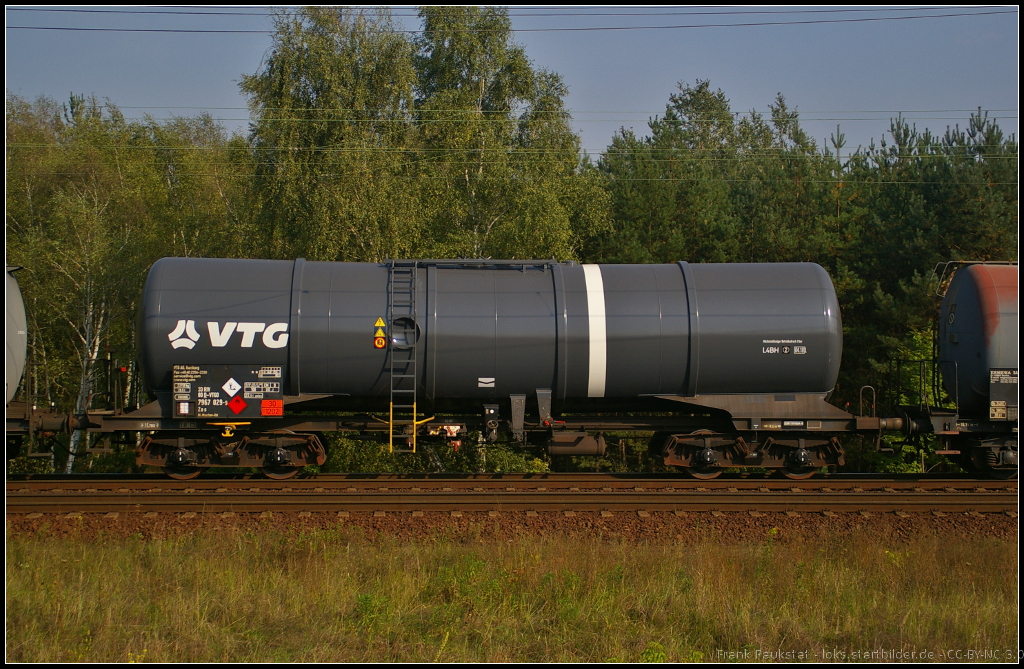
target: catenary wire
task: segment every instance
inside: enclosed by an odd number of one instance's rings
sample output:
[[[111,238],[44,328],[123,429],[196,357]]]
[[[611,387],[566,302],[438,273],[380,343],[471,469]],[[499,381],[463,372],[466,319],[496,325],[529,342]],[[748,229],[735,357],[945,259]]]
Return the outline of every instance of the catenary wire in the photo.
[[[852,18],[846,19],[822,19],[798,21],[780,21],[652,26],[569,27],[563,28],[454,29],[444,31],[454,33],[511,32],[515,33],[619,31],[707,28],[747,27],[871,22],[993,15],[1018,13],[1017,9],[992,11],[905,16]],[[38,30],[100,32],[177,33],[208,34],[275,34],[274,30],[200,29],[166,29],[120,28],[66,27],[44,26],[7,26],[7,30]],[[399,30],[393,29],[388,32],[407,34],[421,34],[432,31],[418,30]]]
[[[541,17],[593,17],[612,16],[619,17],[646,16],[767,15],[822,14],[909,11],[921,12],[928,11],[946,11],[954,9],[986,9],[1008,7],[1004,5],[969,5],[965,6],[906,7],[881,8],[813,9],[768,10],[750,10],[737,7],[738,11],[715,11],[711,12],[697,11],[661,12],[562,12],[526,13],[510,8],[508,18]],[[148,10],[46,8],[32,7],[7,7],[6,11],[24,11],[54,13],[71,13],[117,15],[170,15],[193,16],[248,16],[271,17],[279,15],[272,12],[165,11],[161,9]],[[419,13],[412,14],[390,11],[389,15],[400,17],[420,17]],[[446,15],[460,16],[462,14],[444,13]]]

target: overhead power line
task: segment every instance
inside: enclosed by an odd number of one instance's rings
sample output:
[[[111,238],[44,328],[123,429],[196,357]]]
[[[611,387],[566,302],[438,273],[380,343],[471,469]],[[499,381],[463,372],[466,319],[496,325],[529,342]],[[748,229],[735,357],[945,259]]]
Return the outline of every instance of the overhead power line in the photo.
[[[755,10],[739,8],[735,11],[673,11],[651,12],[588,12],[584,11],[568,12],[542,12],[522,11],[511,7],[508,14],[509,18],[586,17],[678,16],[780,15],[807,14],[827,14],[877,12],[907,12],[948,11],[956,9],[986,9],[1007,7],[1003,5],[968,5],[962,6],[909,7],[877,8]],[[16,11],[113,15],[244,16],[270,17],[277,15],[272,12],[191,11],[165,11],[161,9],[149,10],[54,8],[26,7],[8,7],[6,11]],[[392,11],[389,15],[400,17],[420,17],[419,13],[404,13],[400,11]]]
[[[1017,109],[988,109],[981,106],[968,109],[910,109],[868,110],[819,110],[805,111],[797,109],[792,110],[801,114],[867,114],[954,113],[997,112],[1017,112]],[[211,106],[187,106],[159,105],[137,106],[113,104],[96,104],[96,108],[137,109],[181,109],[204,110],[248,110],[248,107],[238,106],[215,107]],[[665,108],[658,110],[611,110],[605,111],[570,109],[551,111],[551,113],[620,114],[662,114]],[[271,111],[368,111],[364,108],[326,107],[267,107],[260,107],[260,109]],[[745,112],[730,112],[734,116],[740,115],[745,116],[754,113],[765,115],[770,114],[772,110],[752,110]],[[430,109],[421,111],[440,112],[465,112],[467,109]],[[485,111],[480,113],[509,113],[506,111]],[[536,110],[530,113],[550,113]],[[828,120],[826,119],[809,119],[813,120]]]
[[[649,30],[772,26],[871,22],[1009,14],[1017,14],[1017,9],[993,11],[883,17],[872,17],[841,19],[822,19],[795,21],[779,21],[651,26],[572,27],[558,28],[509,28],[509,32],[521,33],[548,32],[579,32]],[[7,26],[7,30],[40,30],[96,32],[179,33],[214,34],[275,34],[273,30],[194,29],[101,28],[81,27],[23,26]],[[445,31],[458,33],[505,32],[504,29],[468,29]],[[424,34],[425,30],[392,30],[391,32],[409,34]]]
[[[588,5],[581,5],[576,8],[611,9],[677,9],[681,10],[704,9],[744,9],[750,7],[746,5],[725,5],[718,4],[714,5]],[[162,9],[266,9],[268,5],[252,6],[242,6],[236,5],[226,6],[204,5],[155,5],[151,7]],[[510,12],[543,10],[544,7],[514,7],[507,8]],[[915,9],[912,7],[895,7],[894,11]],[[357,8],[370,8],[375,6],[366,5],[364,6],[353,6]],[[550,9],[563,9],[557,6]],[[1005,7],[1010,5],[996,5],[1000,7]],[[399,10],[404,11],[406,7]]]

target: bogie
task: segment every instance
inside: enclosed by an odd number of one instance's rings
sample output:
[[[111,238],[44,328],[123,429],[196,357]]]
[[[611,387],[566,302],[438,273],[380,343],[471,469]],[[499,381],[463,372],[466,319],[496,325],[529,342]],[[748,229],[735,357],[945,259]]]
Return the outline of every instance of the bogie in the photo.
[[[811,438],[799,433],[779,433],[773,437],[763,437],[756,433],[724,434],[702,431],[684,435],[656,435],[663,440],[659,454],[655,444],[651,445],[652,454],[660,455],[666,465],[683,469],[696,478],[711,479],[731,468],[756,467],[779,471],[789,478],[796,479],[809,478],[822,467],[843,465],[845,461],[841,445],[835,437],[828,439],[823,435],[815,435]]]
[[[137,451],[137,465],[160,466],[172,478],[184,480],[196,477],[202,470],[230,467],[258,467],[269,477],[277,479],[291,478],[305,465],[323,465],[326,461],[326,452],[319,438],[313,434],[236,433],[226,436],[222,434],[211,437],[195,432],[182,436],[159,432],[144,439]]]

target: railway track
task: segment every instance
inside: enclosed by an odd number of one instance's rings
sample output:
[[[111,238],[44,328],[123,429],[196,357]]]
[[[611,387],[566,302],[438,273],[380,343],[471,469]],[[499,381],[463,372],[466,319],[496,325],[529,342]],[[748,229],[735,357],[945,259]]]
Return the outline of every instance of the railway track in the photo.
[[[291,513],[484,512],[623,512],[726,513],[730,512],[839,513],[1004,513],[1017,514],[1018,494],[1016,481],[993,481],[953,475],[833,475],[802,481],[769,478],[756,474],[702,481],[661,474],[552,474],[322,474],[280,482],[246,474],[213,476],[186,481],[170,480],[159,475],[27,475],[6,481],[7,513],[246,513],[270,511]]]

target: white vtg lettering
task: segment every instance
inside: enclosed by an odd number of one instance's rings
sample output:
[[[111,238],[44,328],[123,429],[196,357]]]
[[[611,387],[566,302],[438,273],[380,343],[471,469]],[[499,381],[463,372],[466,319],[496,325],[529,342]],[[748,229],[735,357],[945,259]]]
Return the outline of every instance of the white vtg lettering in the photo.
[[[254,339],[256,333],[263,332],[266,327],[264,323],[238,323],[237,330],[242,334],[241,347],[248,348],[252,347]]]
[[[288,340],[288,323],[274,323],[270,324],[249,322],[230,322],[225,324],[223,329],[219,330],[217,339],[213,336],[218,327],[218,323],[208,321],[208,327],[210,331],[212,345],[222,347],[227,345],[233,332],[236,331],[241,334],[240,346],[244,348],[251,348],[254,344],[256,334],[262,333],[262,342],[265,347],[273,349],[286,347]]]
[[[218,322],[207,322],[207,327],[212,347],[226,347],[236,332],[241,335],[239,345],[244,348],[252,348],[257,334],[262,333],[262,342],[265,347],[273,349],[284,348],[288,342],[288,323],[281,322],[272,324],[249,322],[226,322],[223,326]],[[200,337],[194,326],[194,321],[181,320],[168,336],[174,348],[183,346],[192,349]]]
[[[780,352],[780,348],[776,346],[766,346],[764,347],[763,348],[763,353],[778,353]]]
[[[269,348],[282,348],[286,346],[288,341],[289,336],[287,333],[288,323],[275,323],[267,326],[263,333],[262,340],[264,345]]]
[[[215,322],[207,322],[212,347],[225,347],[238,324],[235,322],[229,322],[224,325],[223,329],[219,329],[219,324]]]

